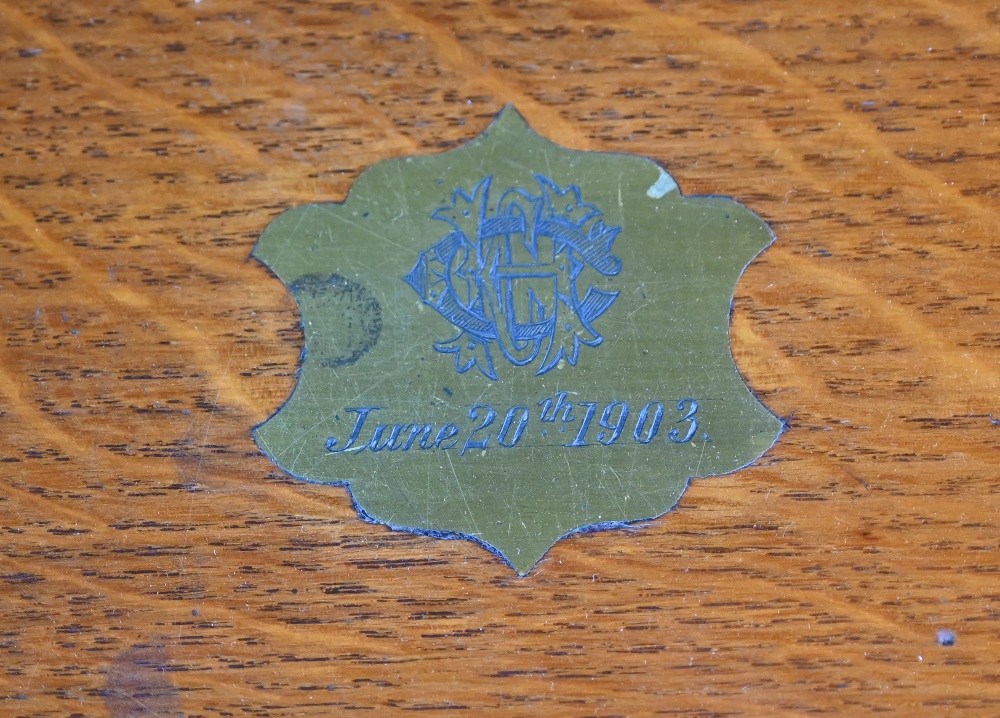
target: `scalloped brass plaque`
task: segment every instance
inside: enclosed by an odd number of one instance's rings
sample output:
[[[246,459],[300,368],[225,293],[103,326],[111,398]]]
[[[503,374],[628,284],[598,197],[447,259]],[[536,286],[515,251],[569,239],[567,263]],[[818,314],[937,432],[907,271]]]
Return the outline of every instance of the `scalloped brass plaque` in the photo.
[[[668,174],[649,159],[621,154],[572,151],[537,135],[510,106],[481,135],[462,147],[437,155],[383,161],[361,174],[345,202],[309,204],[285,212],[267,227],[252,253],[288,286],[301,312],[306,345],[297,386],[287,404],[254,431],[257,444],[284,470],[307,481],[348,485],[362,517],[397,529],[479,541],[525,575],[558,539],[576,531],[609,528],[662,515],[674,506],[692,478],[729,473],[758,459],[778,438],[783,424],[748,391],[733,362],[728,335],[732,294],[745,266],[774,239],[766,224],[740,204],[722,197],[683,197]]]

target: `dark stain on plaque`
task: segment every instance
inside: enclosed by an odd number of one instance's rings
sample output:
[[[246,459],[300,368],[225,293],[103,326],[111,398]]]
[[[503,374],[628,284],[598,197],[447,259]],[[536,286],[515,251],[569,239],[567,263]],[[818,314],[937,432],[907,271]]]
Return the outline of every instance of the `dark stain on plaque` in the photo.
[[[373,294],[362,285],[340,275],[332,274],[327,277],[309,274],[302,276],[292,284],[291,291],[301,311],[308,350],[326,368],[335,368],[354,364],[377,343],[383,327],[381,306]],[[313,336],[324,336],[323,342],[310,342]]]
[[[119,653],[113,661],[108,671],[105,689],[103,695],[111,718],[137,718],[141,716],[178,717],[183,715],[179,708],[178,690],[169,678],[167,671],[168,655],[164,646],[140,644]]]

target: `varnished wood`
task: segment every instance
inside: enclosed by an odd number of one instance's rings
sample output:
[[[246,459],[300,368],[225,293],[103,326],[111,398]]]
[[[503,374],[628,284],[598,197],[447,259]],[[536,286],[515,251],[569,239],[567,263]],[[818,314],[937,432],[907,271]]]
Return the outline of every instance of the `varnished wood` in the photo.
[[[455,710],[470,715],[594,716],[811,714],[988,716],[1000,714],[1000,565],[998,540],[1000,273],[998,154],[1000,11],[983,2],[586,2],[353,3],[154,0],[64,3],[9,0],[0,5],[0,602],[0,715],[310,715]],[[291,392],[302,338],[288,291],[247,255],[262,227],[287,206],[343,198],[359,171],[382,158],[447,149],[476,135],[506,102],[514,102],[538,130],[568,147],[640,153],[664,163],[686,192],[732,195],[769,221],[780,240],[749,268],[737,290],[732,333],[737,364],[755,391],[791,428],[762,462],[733,475],[695,481],[676,511],[639,528],[561,541],[526,579],[474,544],[397,533],[359,521],[344,489],[306,485],[284,476],[255,448],[248,430],[271,414]],[[940,628],[957,634],[954,647],[937,644]]]

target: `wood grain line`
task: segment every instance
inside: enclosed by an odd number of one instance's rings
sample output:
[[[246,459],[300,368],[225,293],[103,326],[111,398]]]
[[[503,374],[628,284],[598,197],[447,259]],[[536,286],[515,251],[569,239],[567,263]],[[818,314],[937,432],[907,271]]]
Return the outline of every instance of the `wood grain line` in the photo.
[[[1000,227],[1000,221],[994,208],[986,206],[975,196],[966,196],[952,186],[943,183],[931,172],[899,158],[873,129],[870,123],[860,120],[855,113],[845,112],[843,107],[830,101],[823,93],[817,93],[809,82],[791,71],[781,67],[772,55],[720,31],[703,25],[687,17],[662,10],[663,6],[638,5],[647,21],[630,26],[631,30],[642,37],[653,38],[650,28],[661,26],[664,17],[673,31],[682,30],[681,36],[688,39],[689,44],[685,49],[690,51],[703,44],[708,45],[716,56],[730,58],[731,62],[718,67],[719,72],[731,77],[746,78],[748,73],[761,72],[775,87],[791,82],[795,89],[810,100],[812,107],[836,119],[852,137],[862,140],[866,148],[873,151],[867,159],[882,171],[884,167],[892,168],[897,183],[905,186],[914,182],[946,199],[949,205],[963,207],[989,230],[996,232]]]
[[[918,3],[926,8],[938,11],[954,26],[960,27],[965,35],[973,37],[969,39],[976,39],[982,37],[987,37],[991,34],[985,24],[989,22],[984,13],[973,14],[969,5],[957,2],[948,2],[944,0],[918,0]]]
[[[489,59],[473,51],[454,37],[451,28],[440,26],[426,19],[412,4],[389,4],[388,9],[399,18],[411,20],[419,27],[419,31],[440,49],[439,58],[462,76],[463,82],[488,90],[499,102],[492,112],[498,112],[511,96],[515,97],[514,103],[526,118],[543,128],[550,138],[572,138],[573,149],[592,150],[593,141],[558,110],[547,104],[538,101],[515,84],[509,82],[497,73]],[[470,68],[480,68],[480,72],[470,72]]]
[[[34,246],[42,251],[55,265],[60,266],[74,275],[74,279],[97,295],[104,296],[120,307],[149,316],[157,315],[157,319],[174,335],[186,342],[181,349],[195,356],[197,365],[211,378],[212,385],[218,387],[219,396],[225,397],[226,403],[233,405],[245,413],[252,413],[256,403],[246,393],[234,387],[228,376],[218,371],[219,360],[205,349],[205,343],[197,331],[184,323],[157,312],[157,305],[144,295],[123,286],[108,286],[95,280],[92,272],[81,273],[73,271],[78,267],[77,262],[65,254],[66,244],[59,242],[38,226],[29,214],[4,193],[0,191],[0,212],[11,221],[24,229],[26,235],[35,238]]]
[[[217,146],[226,148],[243,163],[259,165],[260,159],[257,148],[237,135],[217,127],[213,120],[189,115],[157,96],[110,79],[103,73],[96,70],[78,55],[56,35],[10,3],[2,3],[0,7],[0,16],[5,23],[30,35],[34,38],[38,47],[54,54],[88,84],[125,99],[135,108],[143,108],[158,116],[168,117],[186,130],[207,138]]]
[[[968,382],[966,389],[976,390],[984,384],[996,386],[1000,380],[1000,370],[996,364],[965,347],[956,347],[935,328],[926,323],[921,312],[888,300],[877,302],[877,293],[864,285],[867,280],[844,273],[833,274],[816,262],[791,251],[782,251],[779,244],[767,250],[775,262],[780,264],[792,275],[812,286],[824,286],[859,302],[859,306],[866,308],[886,326],[906,327],[908,336],[920,336],[921,356],[912,358],[917,366],[924,362],[934,361],[936,374],[955,378],[959,375],[965,377]]]

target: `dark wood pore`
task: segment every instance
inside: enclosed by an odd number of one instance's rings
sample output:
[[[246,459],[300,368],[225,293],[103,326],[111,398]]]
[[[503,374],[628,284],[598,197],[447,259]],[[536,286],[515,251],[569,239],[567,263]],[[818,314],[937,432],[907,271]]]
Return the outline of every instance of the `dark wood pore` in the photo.
[[[1000,715],[1000,573],[998,517],[1000,278],[1000,12],[990,2],[552,2],[54,1],[4,0],[0,13],[0,715],[284,716],[453,710],[468,715],[594,716],[811,714]],[[302,484],[283,475],[255,446],[248,431],[282,404],[293,387],[302,338],[293,301],[281,284],[247,254],[264,225],[283,209],[310,201],[343,199],[359,171],[384,158],[448,149],[478,134],[506,102],[513,102],[540,132],[569,147],[650,155],[669,169],[685,192],[732,195],[766,218],[780,239],[745,273],[736,293],[731,340],[742,375],[790,428],[759,464],[735,474],[695,481],[674,512],[639,528],[565,539],[524,579],[476,544],[398,533],[359,521],[345,489]],[[941,628],[955,632],[955,646],[938,645]]]

